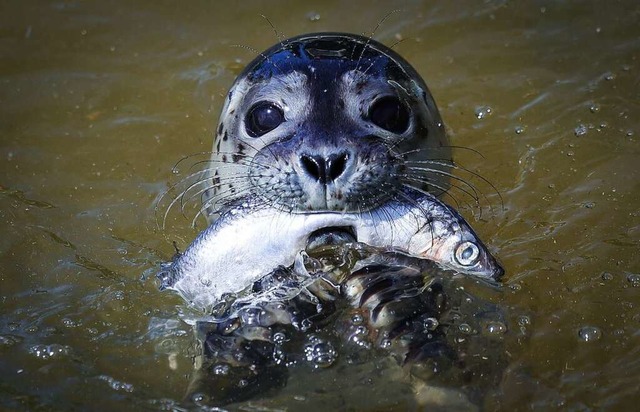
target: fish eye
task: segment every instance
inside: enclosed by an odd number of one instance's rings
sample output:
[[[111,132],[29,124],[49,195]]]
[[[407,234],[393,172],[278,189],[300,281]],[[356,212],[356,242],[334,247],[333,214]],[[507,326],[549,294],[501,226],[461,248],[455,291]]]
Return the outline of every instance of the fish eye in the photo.
[[[467,241],[457,245],[454,255],[456,262],[463,266],[470,266],[476,263],[480,255],[480,251],[477,245],[471,242]]]
[[[409,111],[405,105],[396,96],[385,96],[374,101],[369,109],[368,116],[371,121],[376,125],[388,131],[398,134],[405,132],[409,126]]]
[[[252,137],[259,137],[273,130],[284,122],[284,114],[282,109],[272,102],[263,101],[257,103],[249,110],[245,120],[245,127],[248,134]]]

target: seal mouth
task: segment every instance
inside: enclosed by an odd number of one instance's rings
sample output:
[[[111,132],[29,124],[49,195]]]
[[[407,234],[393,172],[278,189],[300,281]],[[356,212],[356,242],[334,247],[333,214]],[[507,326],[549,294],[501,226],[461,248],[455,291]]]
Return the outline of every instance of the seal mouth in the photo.
[[[309,237],[308,237],[306,249],[309,250],[315,249],[322,246],[332,245],[336,245],[353,242],[357,242],[357,234],[354,227],[350,226],[331,226],[316,230],[310,233]]]

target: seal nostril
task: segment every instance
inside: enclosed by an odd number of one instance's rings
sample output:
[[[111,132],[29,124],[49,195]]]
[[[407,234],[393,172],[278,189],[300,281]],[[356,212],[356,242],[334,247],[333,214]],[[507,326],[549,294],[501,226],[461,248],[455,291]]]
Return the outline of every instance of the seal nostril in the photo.
[[[316,180],[323,184],[326,184],[326,165],[325,161],[322,157],[314,155],[314,156],[307,155],[305,154],[300,157],[302,167],[303,167],[307,174]]]
[[[345,170],[347,163],[348,157],[347,153],[340,153],[342,154],[333,155],[329,156],[326,163],[327,165],[327,173],[326,173],[328,181],[333,181],[339,177]]]
[[[327,157],[326,159],[318,155],[307,155],[305,154],[300,156],[301,165],[307,174],[322,184],[330,183],[342,175],[346,168],[348,160],[348,153],[341,153],[339,154],[333,154]]]

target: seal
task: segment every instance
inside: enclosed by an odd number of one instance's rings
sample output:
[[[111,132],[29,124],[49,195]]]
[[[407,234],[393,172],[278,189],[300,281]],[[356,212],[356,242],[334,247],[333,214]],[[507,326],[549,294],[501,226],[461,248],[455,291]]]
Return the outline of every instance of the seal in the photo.
[[[203,212],[211,222],[240,198],[248,196],[259,198],[266,204],[293,213],[320,211],[365,212],[381,205],[407,187],[426,190],[437,195],[447,190],[451,152],[441,118],[433,98],[422,78],[410,64],[390,48],[363,36],[341,33],[317,33],[303,35],[286,40],[262,53],[245,68],[229,91],[221,114],[207,177],[195,184],[204,198]]]

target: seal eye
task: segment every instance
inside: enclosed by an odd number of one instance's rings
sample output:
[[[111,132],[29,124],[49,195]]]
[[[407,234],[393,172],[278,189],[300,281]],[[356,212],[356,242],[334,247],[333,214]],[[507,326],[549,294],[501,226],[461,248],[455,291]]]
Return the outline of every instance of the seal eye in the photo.
[[[480,254],[478,246],[471,242],[466,241],[462,243],[457,246],[454,255],[456,262],[463,266],[470,266],[476,263]]]
[[[369,110],[369,119],[376,125],[384,129],[394,133],[402,133],[407,130],[409,123],[409,113],[405,105],[395,96],[386,96],[374,101]]]
[[[251,137],[259,137],[271,131],[280,125],[284,120],[284,114],[281,108],[270,102],[258,102],[250,109],[245,120],[245,126],[248,133]]]

